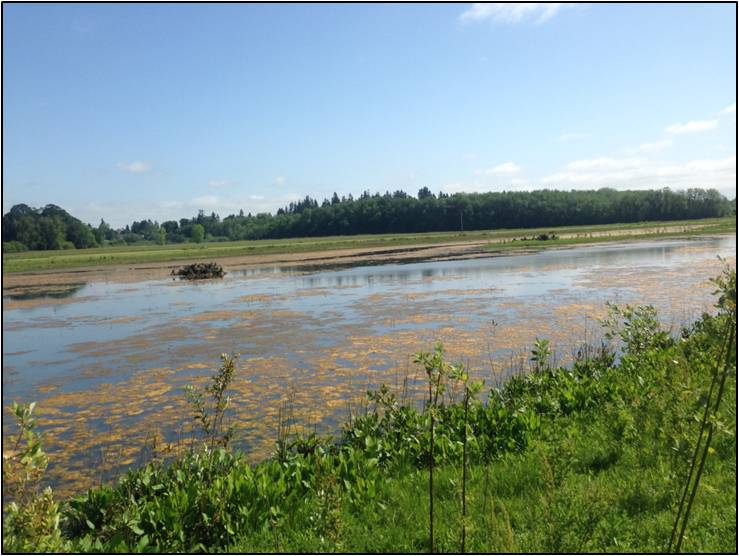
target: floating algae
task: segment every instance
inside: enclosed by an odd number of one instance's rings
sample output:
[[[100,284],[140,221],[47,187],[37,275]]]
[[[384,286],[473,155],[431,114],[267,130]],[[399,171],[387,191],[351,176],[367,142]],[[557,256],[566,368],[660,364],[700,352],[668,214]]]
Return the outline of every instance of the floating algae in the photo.
[[[346,418],[366,406],[365,391],[385,383],[401,399],[412,402],[424,396],[425,375],[412,362],[412,354],[443,340],[450,360],[468,362],[475,377],[486,379],[486,389],[513,372],[525,372],[535,337],[548,338],[557,361],[565,363],[582,342],[598,342],[605,301],[655,304],[664,320],[683,321],[683,311],[709,310],[714,300],[707,278],[718,274],[722,265],[714,255],[731,256],[735,242],[667,247],[663,245],[631,250],[601,247],[474,261],[379,266],[306,275],[274,275],[267,279],[230,274],[224,279],[189,285],[168,280],[143,282],[125,292],[102,284],[93,291],[103,301],[4,311],[4,406],[14,399],[38,401],[39,424],[50,459],[48,475],[54,487],[69,495],[104,480],[114,480],[119,472],[145,461],[152,436],[172,454],[189,448],[192,440],[191,413],[183,394],[185,385],[203,386],[210,378],[221,352],[242,352],[233,386],[232,423],[237,426],[236,447],[244,449],[254,461],[271,454],[281,405],[290,402],[295,429],[334,433]],[[8,370],[18,369],[9,384]]]

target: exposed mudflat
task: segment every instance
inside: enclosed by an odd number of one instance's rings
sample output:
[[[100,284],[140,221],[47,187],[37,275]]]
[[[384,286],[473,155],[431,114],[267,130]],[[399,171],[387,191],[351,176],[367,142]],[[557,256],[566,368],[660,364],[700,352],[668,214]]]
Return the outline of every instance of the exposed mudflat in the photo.
[[[341,266],[354,266],[362,264],[383,264],[429,260],[442,260],[487,257],[494,255],[490,249],[491,244],[510,243],[510,238],[491,238],[485,240],[409,245],[326,250],[285,254],[275,254],[223,257],[216,257],[227,272],[251,268],[297,266],[312,271]],[[11,290],[16,296],[45,287],[51,291],[60,285],[84,282],[133,282],[168,278],[172,270],[190,262],[210,261],[214,257],[194,258],[175,261],[86,267],[62,270],[43,271],[3,274],[3,296],[7,297]],[[706,224],[689,224],[676,226],[653,226],[628,229],[582,233],[563,233],[559,237],[563,239],[576,238],[597,238],[615,235],[628,236],[649,233],[677,233],[701,229]],[[506,249],[505,256],[541,250],[526,248],[515,251]],[[33,306],[33,300],[29,299],[30,303],[17,306]]]

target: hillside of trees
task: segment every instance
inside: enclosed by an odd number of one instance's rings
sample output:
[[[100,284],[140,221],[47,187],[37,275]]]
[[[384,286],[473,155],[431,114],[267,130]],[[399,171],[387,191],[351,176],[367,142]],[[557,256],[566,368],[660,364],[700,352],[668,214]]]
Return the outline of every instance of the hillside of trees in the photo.
[[[275,213],[244,214],[244,210],[223,218],[214,213],[207,215],[201,210],[196,217],[161,222],[142,219],[115,231],[103,221],[96,227],[84,224],[54,204],[35,210],[25,205],[15,205],[2,219],[3,251],[75,248],[138,243],[171,243],[387,233],[546,227],[692,219],[725,216],[736,212],[736,201],[729,201],[715,189],[621,191],[605,188],[594,191],[569,191],[545,190],[522,192],[435,194],[424,186],[415,197],[401,190],[384,194],[365,192],[358,198],[333,196],[320,202],[308,196],[281,209]]]

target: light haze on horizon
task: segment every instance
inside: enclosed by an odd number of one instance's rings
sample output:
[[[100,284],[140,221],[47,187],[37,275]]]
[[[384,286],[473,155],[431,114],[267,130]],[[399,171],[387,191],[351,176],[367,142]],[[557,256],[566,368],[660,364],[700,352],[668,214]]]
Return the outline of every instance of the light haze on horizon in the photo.
[[[199,209],[220,214],[270,212],[306,195],[316,198],[402,189],[412,194],[425,185],[435,192],[613,188],[622,189],[713,187],[731,199],[736,193],[736,4],[294,5],[194,4],[5,4],[3,8],[3,211],[20,202],[39,207],[52,202],[94,226],[102,218],[116,228],[144,218],[161,221],[193,217]]]

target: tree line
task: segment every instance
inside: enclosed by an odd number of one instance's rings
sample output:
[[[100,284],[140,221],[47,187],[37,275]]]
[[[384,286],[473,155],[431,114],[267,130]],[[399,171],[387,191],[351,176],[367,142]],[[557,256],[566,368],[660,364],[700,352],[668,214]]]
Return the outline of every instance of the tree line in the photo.
[[[54,204],[38,209],[16,204],[2,219],[3,252],[27,250],[78,248],[139,243],[157,244],[191,242],[268,239],[317,236],[546,227],[692,219],[725,216],[736,212],[736,200],[729,201],[715,189],[692,188],[683,191],[661,190],[623,191],[607,188],[584,191],[545,190],[514,192],[435,194],[425,186],[414,196],[401,190],[372,194],[367,190],[357,198],[335,194],[321,202],[308,196],[272,213],[245,214],[243,210],[223,218],[214,212],[207,216],[201,209],[195,217],[159,222],[148,219],[135,222],[115,230],[102,220],[96,228],[83,223]]]

